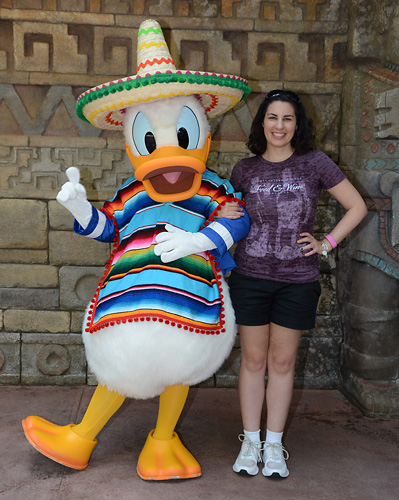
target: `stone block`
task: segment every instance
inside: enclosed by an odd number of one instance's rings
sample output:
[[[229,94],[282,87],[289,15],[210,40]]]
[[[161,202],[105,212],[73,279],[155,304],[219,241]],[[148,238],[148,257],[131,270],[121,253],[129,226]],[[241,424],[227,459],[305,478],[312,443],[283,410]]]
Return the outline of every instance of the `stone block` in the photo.
[[[26,136],[8,133],[10,134],[4,135],[5,134],[0,135],[0,158],[5,159],[10,153],[10,148],[18,146],[22,147],[22,146],[26,147],[29,145],[30,137]],[[5,85],[0,84],[0,91],[3,99],[5,99],[7,95],[11,95],[9,94],[15,92],[11,91],[12,87]],[[10,132],[10,130],[7,131]]]
[[[343,389],[346,396],[366,415],[371,417],[394,418],[399,418],[399,394],[397,382],[375,381],[366,380],[350,372],[345,372],[343,378]]]
[[[244,100],[237,108],[217,119],[212,121],[212,125],[216,127],[212,134],[212,141],[211,145],[212,151],[218,151],[223,152],[231,150],[239,152],[240,148],[245,154],[247,151],[245,144],[252,120],[246,103]],[[235,163],[230,163],[231,169]],[[241,157],[247,156],[246,154]]]
[[[336,285],[336,278],[335,274],[320,274],[320,281],[322,290],[318,305],[317,312],[319,315],[336,314],[338,311],[338,305],[336,293],[337,286]]]
[[[347,39],[346,35],[341,35],[339,36],[327,36],[325,40],[325,46],[326,64],[325,77],[326,81],[342,82],[345,70],[346,62],[346,43]]]
[[[39,265],[4,264],[0,264],[0,287],[7,288],[7,287],[14,288],[58,288],[58,268],[53,266]]]
[[[357,146],[347,145],[342,145],[340,148],[340,156],[341,162],[342,162],[347,165],[351,165],[357,153]],[[342,132],[341,135],[342,137]]]
[[[336,206],[318,206],[316,213],[315,222],[315,226],[314,231],[318,233],[328,234],[328,233],[336,224]]]
[[[388,357],[397,356],[399,366],[399,332],[390,333],[389,331],[383,332],[373,331],[366,331],[354,330],[349,337],[347,341],[348,346],[359,353],[371,356],[382,357]],[[392,326],[397,328],[398,323]],[[374,324],[378,324],[377,320]]]
[[[14,23],[14,47],[15,69],[19,71],[44,72],[83,74],[87,74],[87,55],[79,53],[77,37],[68,35],[68,24],[63,24],[22,22]]]
[[[85,384],[86,380],[86,360],[81,335],[75,334],[34,334],[26,333],[22,334],[21,361],[22,368],[21,373],[21,383],[25,385],[76,385]]]
[[[122,75],[131,75],[135,72],[136,62],[137,40],[137,29],[133,29],[121,27],[109,27],[100,25],[95,27],[93,35],[94,67],[95,74]]]
[[[83,327],[84,311],[71,311],[71,332],[78,332],[78,333],[82,332]]]
[[[4,263],[29,264],[44,264],[48,262],[48,250],[31,250],[9,249],[1,249],[0,256],[0,261]]]
[[[60,6],[60,10],[64,12],[69,11],[76,12],[80,12],[84,13],[86,10],[86,4],[85,0],[61,0],[59,3]]]
[[[330,274],[336,271],[337,266],[338,250],[334,250],[329,252],[327,258],[319,256],[319,269],[321,274]],[[318,233],[314,233],[315,237],[320,240],[324,237],[327,232],[321,233],[323,234]]]
[[[240,43],[242,40],[239,33],[233,33],[234,40],[227,34],[220,30],[209,30],[185,29],[172,31],[173,40],[173,44],[169,46],[171,55],[179,69],[195,69],[199,71],[220,72],[220,61],[223,60],[223,71],[228,74],[239,75],[241,71],[241,61],[246,55]]]
[[[378,357],[360,353],[354,350],[344,343],[342,346],[342,352],[343,362],[345,369],[349,370],[356,375],[366,380],[379,381],[396,381],[399,377],[399,364],[397,356],[390,356]]]
[[[58,202],[54,200],[50,200],[48,205],[49,215],[49,220],[50,228],[57,230],[66,230],[71,231],[72,227],[73,229],[74,218],[70,212]]]
[[[68,210],[55,200],[50,200],[48,205],[49,213],[49,219],[50,229],[59,230],[71,231],[73,229],[74,219],[72,215]],[[101,202],[93,202],[92,204],[97,208],[101,208],[104,204]],[[65,182],[67,180],[65,176]],[[81,183],[83,180],[81,178]]]
[[[222,178],[230,179],[232,170],[236,163],[249,155],[245,153],[219,153],[211,151],[207,163],[208,168],[217,172]]]
[[[265,80],[265,68],[267,68],[267,79],[271,80],[300,81],[304,82],[316,80],[317,65],[309,59],[309,43],[306,41],[301,41],[301,35],[286,33],[257,33],[253,32],[248,34],[248,53],[254,55],[247,60],[248,68],[247,78],[251,80]]]
[[[0,336],[0,385],[15,385],[20,384],[20,334],[12,332],[6,333],[1,331]]]
[[[87,368],[87,385],[95,386],[98,385],[98,381],[96,377],[92,371],[90,369],[88,365]]]
[[[0,213],[6,215],[0,218],[0,231],[1,237],[0,244],[0,248],[33,249],[43,249],[47,247],[47,230],[48,226],[47,213],[47,203],[36,200],[0,199]]]
[[[352,307],[352,312],[356,314],[354,321],[358,322],[363,315],[362,325],[367,318],[364,314],[361,308],[367,308],[374,311],[378,310],[383,321],[389,319],[395,320],[395,312],[397,312],[399,304],[398,299],[398,280],[387,276],[384,272],[381,272],[387,264],[384,260],[380,259],[378,252],[372,252],[372,258],[369,262],[373,265],[371,265],[355,261],[352,264],[353,270],[353,281],[359,284],[356,286],[351,286],[350,302],[356,307]],[[368,252],[366,236],[362,234],[358,239]],[[392,308],[389,314],[388,308]],[[382,266],[380,271],[379,265]]]
[[[110,253],[110,245],[66,231],[50,231],[49,236],[49,247],[50,263],[54,265],[105,265]]]
[[[296,387],[319,388],[329,388],[336,387],[338,381],[339,371],[339,364],[340,338],[317,338],[302,337],[297,357],[295,375],[296,373]]]
[[[363,58],[378,58],[380,54],[382,41],[381,32],[381,24],[385,16],[389,15],[390,10],[383,4],[372,2],[368,0],[361,0],[355,3],[349,1],[348,46],[348,56],[350,59]],[[386,12],[382,12],[383,8]]]
[[[70,331],[70,313],[63,311],[49,311],[45,310],[41,311],[29,310],[15,310],[9,309],[4,312],[4,327],[6,331],[34,332],[49,333],[61,333]]]
[[[372,304],[371,302],[368,308],[350,303],[347,306],[347,313],[350,324],[352,328],[366,332],[381,334],[383,336],[389,334],[399,336],[399,311],[396,309],[395,304],[389,303],[389,296],[382,297],[382,302],[393,307],[393,310],[384,310],[371,308]],[[391,297],[395,297],[395,292],[393,289]],[[381,282],[381,287],[385,286],[383,282]]]
[[[60,289],[61,307],[64,309],[79,309],[84,310],[92,298],[103,274],[103,268],[95,267],[83,267],[65,266],[60,269]]]
[[[16,289],[8,288],[0,288],[0,303],[2,308],[21,308],[25,309],[28,305],[32,309],[53,309],[58,308],[59,302],[59,289],[30,289],[20,288]]]
[[[315,328],[311,330],[304,330],[302,337],[319,337],[332,338],[334,337],[340,339],[342,338],[342,330],[341,319],[340,315],[336,314],[337,315],[316,315],[316,321]]]
[[[86,126],[92,128],[87,130],[83,137],[35,135],[30,137],[29,144],[37,148],[41,148],[45,149],[49,148],[53,149],[54,160],[63,160],[59,170],[62,171],[61,181],[59,187],[67,180],[64,170],[70,166],[75,166],[80,168],[82,166],[79,161],[80,158],[89,158],[93,159],[94,153],[92,150],[105,148],[106,140],[93,135],[93,126],[81,120],[83,124],[86,123]],[[62,93],[66,88],[61,88],[57,95],[62,97]],[[95,129],[97,134],[101,133],[101,129]],[[77,159],[76,165],[74,161],[70,162],[71,159]],[[51,103],[53,107],[57,107],[55,103]],[[51,120],[51,115],[46,119]],[[37,87],[33,85],[34,90]],[[56,98],[55,94],[52,98]]]
[[[194,387],[207,388],[214,388],[216,385],[215,379],[215,375],[212,375],[212,376],[200,383],[195,385]]]
[[[241,352],[239,348],[234,348],[227,359],[223,364],[221,368],[216,372],[215,377],[216,387],[238,387],[238,377],[240,365],[241,356]]]

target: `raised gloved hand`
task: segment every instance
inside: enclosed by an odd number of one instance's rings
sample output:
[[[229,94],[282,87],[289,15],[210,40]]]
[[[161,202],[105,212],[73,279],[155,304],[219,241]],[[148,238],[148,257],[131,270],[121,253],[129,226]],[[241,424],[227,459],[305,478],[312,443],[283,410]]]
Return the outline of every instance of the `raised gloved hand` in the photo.
[[[79,169],[75,167],[71,167],[66,170],[66,174],[69,180],[62,187],[56,198],[59,203],[69,210],[74,217],[84,229],[88,226],[92,216],[92,206],[87,199],[86,191],[83,185],[79,183],[80,175]]]
[[[202,252],[216,248],[216,245],[206,236],[200,232],[194,233],[182,230],[166,223],[165,227],[166,231],[157,235],[155,239],[156,243],[154,250],[155,254],[161,258],[162,262],[166,263],[173,261],[191,254]]]

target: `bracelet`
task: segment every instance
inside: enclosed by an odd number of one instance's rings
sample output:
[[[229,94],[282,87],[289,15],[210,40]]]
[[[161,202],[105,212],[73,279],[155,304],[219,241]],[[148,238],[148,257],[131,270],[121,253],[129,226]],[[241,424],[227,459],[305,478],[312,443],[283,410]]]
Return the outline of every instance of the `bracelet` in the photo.
[[[333,237],[329,234],[325,236],[325,239],[328,240],[328,241],[331,245],[333,249],[337,247],[337,244]]]
[[[325,242],[321,242],[321,245],[323,249],[321,254],[323,257],[327,257],[328,252],[329,250],[328,246]]]

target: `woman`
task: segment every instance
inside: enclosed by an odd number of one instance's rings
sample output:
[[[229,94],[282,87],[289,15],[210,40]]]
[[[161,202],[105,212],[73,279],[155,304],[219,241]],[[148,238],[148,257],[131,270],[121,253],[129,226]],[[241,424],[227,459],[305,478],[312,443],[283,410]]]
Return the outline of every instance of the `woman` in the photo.
[[[331,159],[320,151],[314,149],[313,126],[297,93],[284,90],[275,90],[268,93],[259,108],[253,122],[247,146],[255,156],[241,160],[233,169],[231,181],[236,190],[242,192],[251,221],[250,233],[239,242],[235,253],[236,267],[230,276],[229,283],[241,341],[241,363],[239,377],[239,394],[244,433],[238,437],[242,443],[241,450],[233,466],[235,472],[255,475],[259,471],[258,462],[264,461],[263,476],[285,478],[290,474],[286,465],[288,453],[281,444],[293,391],[296,358],[302,331],[314,328],[317,305],[320,293],[318,255],[325,256],[351,232],[366,215],[367,209],[361,196]],[[334,228],[320,242],[312,235],[318,199],[322,189],[326,189],[345,209],[346,213]],[[267,416],[266,437],[263,448],[260,436],[260,420],[265,397],[265,378],[266,368],[268,375],[266,394]],[[231,203],[221,215],[233,218],[241,216],[241,208]]]

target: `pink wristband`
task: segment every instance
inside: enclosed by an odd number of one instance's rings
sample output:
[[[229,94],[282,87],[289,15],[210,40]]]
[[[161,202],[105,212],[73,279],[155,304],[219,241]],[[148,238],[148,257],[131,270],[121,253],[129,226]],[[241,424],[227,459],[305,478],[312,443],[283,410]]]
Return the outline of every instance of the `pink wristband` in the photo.
[[[330,235],[326,235],[325,237],[329,242],[331,245],[333,249],[337,247],[337,244],[333,237]]]

